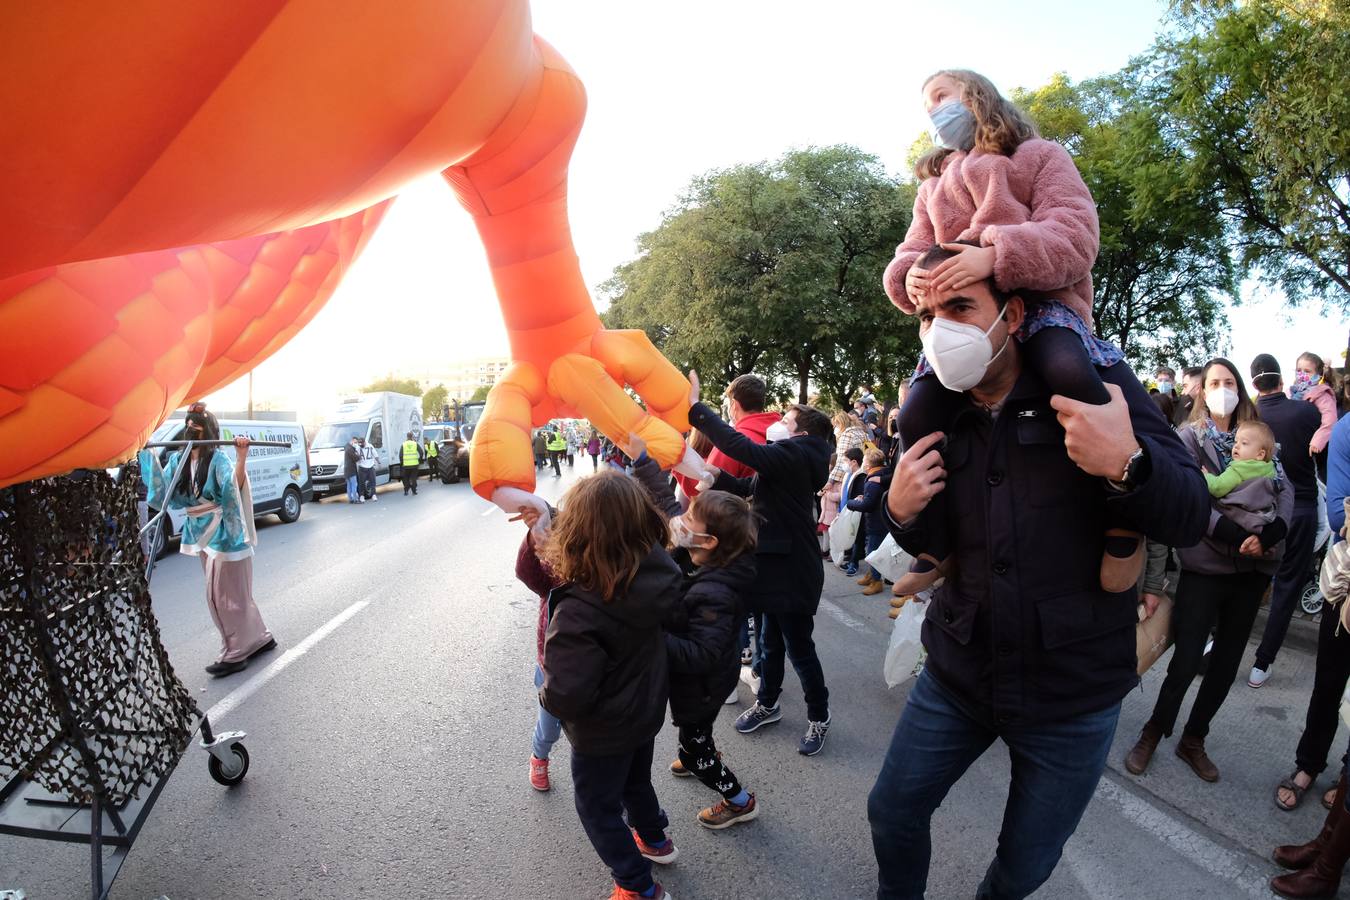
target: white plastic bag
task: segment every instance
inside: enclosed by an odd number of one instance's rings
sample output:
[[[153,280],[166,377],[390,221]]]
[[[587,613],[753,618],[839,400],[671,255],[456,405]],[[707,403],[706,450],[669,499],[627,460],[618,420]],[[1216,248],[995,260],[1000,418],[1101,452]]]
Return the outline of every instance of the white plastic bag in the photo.
[[[836,565],[842,563],[844,552],[854,545],[862,513],[855,510],[843,509],[829,528],[829,536],[831,557]]]
[[[927,604],[916,597],[904,605],[895,620],[883,667],[883,676],[888,686],[893,688],[916,674],[924,655],[921,639],[921,632]]]
[[[894,582],[909,571],[914,558],[900,548],[892,536],[888,534],[880,546],[866,557],[866,562],[873,566],[885,580]]]

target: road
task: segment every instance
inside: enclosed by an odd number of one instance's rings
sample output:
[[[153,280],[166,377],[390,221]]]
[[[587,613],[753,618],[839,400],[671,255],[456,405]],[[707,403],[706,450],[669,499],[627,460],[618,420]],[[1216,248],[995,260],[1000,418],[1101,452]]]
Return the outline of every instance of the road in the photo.
[[[572,804],[565,738],[555,748],[554,791],[538,795],[526,782],[535,701],[532,676],[536,600],[513,579],[513,560],[523,530],[462,485],[424,484],[416,498],[386,486],[378,502],[357,508],[338,498],[307,506],[297,524],[260,520],[254,594],[281,647],[238,675],[214,680],[201,670],[218,648],[195,561],[178,555],[162,561],[153,581],[154,604],[175,669],[221,728],[245,730],[253,767],[242,786],[226,790],[208,778],[203,752],[193,747],[172,776],[114,887],[114,898],[474,898],[607,896],[610,882],[580,830]],[[887,689],[879,673],[889,628],[884,599],[862,597],[850,579],[830,567],[816,635],[832,696],[833,725],[824,753],[808,760],[794,751],[805,722],[799,687],[788,670],[783,723],[743,738],[729,727],[742,706],[726,707],[718,734],[728,760],[762,804],[759,821],[724,832],[706,832],[692,817],[715,798],[693,779],[675,780],[658,767],[675,755],[673,728],[658,736],[656,789],[671,816],[682,859],[659,875],[679,900],[743,898],[859,898],[874,895],[876,875],[864,804],[908,688]],[[1057,872],[1037,897],[1084,899],[1265,897],[1273,845],[1315,835],[1322,813],[1314,793],[1293,815],[1274,810],[1272,785],[1289,770],[1312,674],[1309,655],[1286,650],[1269,685],[1257,693],[1239,684],[1217,719],[1209,746],[1224,776],[1216,786],[1200,783],[1163,745],[1148,776],[1124,775],[1121,761],[1149,710],[1167,660],[1127,699],[1108,772]],[[929,897],[970,897],[991,858],[1008,782],[1007,754],[997,743],[957,786],[935,818]],[[31,900],[87,896],[86,848],[0,837],[0,890],[21,888]],[[583,469],[540,477],[540,494],[554,499]]]

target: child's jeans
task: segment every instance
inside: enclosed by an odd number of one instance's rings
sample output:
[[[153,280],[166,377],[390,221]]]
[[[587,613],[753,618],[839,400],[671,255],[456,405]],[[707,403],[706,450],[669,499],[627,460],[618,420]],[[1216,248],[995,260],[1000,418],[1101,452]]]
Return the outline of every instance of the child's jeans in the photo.
[[[630,752],[615,755],[593,756],[572,751],[571,768],[577,812],[584,829],[601,860],[610,867],[615,883],[622,887],[640,893],[652,886],[651,862],[640,854],[629,830],[630,825],[646,843],[654,845],[664,842],[668,820],[660,805],[651,782],[651,770],[654,740],[650,739]]]
[[[559,738],[562,724],[560,720],[549,712],[535,698],[538,709],[537,717],[533,735],[533,754],[535,758],[542,760],[548,760],[553,745]],[[536,689],[541,688],[543,683],[543,675],[540,667],[536,665],[534,680]]]

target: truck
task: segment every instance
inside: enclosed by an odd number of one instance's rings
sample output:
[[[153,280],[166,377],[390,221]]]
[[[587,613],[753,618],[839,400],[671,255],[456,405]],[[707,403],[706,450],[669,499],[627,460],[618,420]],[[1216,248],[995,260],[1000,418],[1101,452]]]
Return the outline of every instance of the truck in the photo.
[[[323,422],[310,446],[310,471],[316,496],[345,491],[344,450],[352,437],[360,437],[377,451],[376,484],[384,484],[402,477],[402,464],[400,450],[408,432],[412,432],[414,440],[421,444],[423,437],[421,402],[416,396],[391,392],[373,392],[345,399]]]

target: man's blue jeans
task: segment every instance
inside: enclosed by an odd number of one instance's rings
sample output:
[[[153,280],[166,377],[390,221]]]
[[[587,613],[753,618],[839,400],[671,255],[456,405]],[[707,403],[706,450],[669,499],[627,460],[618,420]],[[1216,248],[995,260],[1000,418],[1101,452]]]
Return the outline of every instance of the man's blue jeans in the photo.
[[[952,786],[998,737],[1007,744],[1012,762],[1012,780],[995,857],[975,895],[982,900],[1027,897],[1049,878],[1060,858],[1064,844],[1076,829],[1104,769],[1120,711],[1119,702],[1105,710],[1058,722],[991,729],[969,717],[927,670],[912,688],[877,780],[868,798],[868,814],[879,873],[878,899],[924,897],[931,854],[930,819]]]
[[[346,485],[347,495],[349,502],[354,502],[358,499],[357,480],[357,476],[355,474],[346,477]]]

